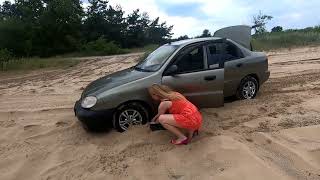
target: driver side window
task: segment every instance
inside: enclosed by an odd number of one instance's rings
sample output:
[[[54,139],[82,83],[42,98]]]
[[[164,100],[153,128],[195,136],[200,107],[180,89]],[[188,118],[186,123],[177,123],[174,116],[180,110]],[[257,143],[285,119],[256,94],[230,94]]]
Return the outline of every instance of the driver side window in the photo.
[[[203,48],[202,44],[201,46],[198,46],[187,49],[183,52],[181,54],[177,59],[175,63],[173,64],[177,65],[178,68],[177,73],[183,73],[192,72],[204,69]]]

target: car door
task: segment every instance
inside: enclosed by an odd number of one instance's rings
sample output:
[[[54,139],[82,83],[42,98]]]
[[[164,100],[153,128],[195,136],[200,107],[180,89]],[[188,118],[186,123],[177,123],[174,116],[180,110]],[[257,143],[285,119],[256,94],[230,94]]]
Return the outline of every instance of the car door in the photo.
[[[205,45],[201,44],[185,48],[181,50],[168,66],[167,69],[171,66],[176,65],[179,69],[173,74],[167,75],[165,70],[162,80],[162,84],[167,85],[171,87],[184,95],[189,100],[196,105],[201,108],[214,107],[223,106],[224,101],[223,92],[224,72],[224,68],[208,69],[207,66],[207,56],[206,52]]]
[[[238,26],[232,26],[223,28],[219,30],[214,33],[214,37],[218,37],[230,39],[238,43],[244,47],[250,50],[252,50],[251,41],[251,29],[253,29],[249,26],[244,25],[240,25]]]
[[[207,45],[208,59],[208,68],[223,67],[224,69],[224,96],[226,97],[230,96],[235,95],[236,92],[242,78],[246,76],[248,65],[248,58],[245,57],[240,49],[236,45],[226,39],[225,41],[216,43],[212,43]]]

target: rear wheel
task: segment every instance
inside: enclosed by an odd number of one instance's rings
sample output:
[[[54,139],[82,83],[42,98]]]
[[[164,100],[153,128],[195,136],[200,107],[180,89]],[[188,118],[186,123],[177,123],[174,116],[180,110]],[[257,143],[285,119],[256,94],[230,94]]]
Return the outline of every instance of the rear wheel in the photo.
[[[236,95],[238,99],[252,99],[256,97],[259,87],[259,85],[257,79],[251,76],[248,76],[243,79],[242,79],[238,89]]]
[[[148,119],[148,112],[145,107],[140,104],[141,103],[134,103],[136,102],[127,104],[124,105],[119,107],[116,112],[113,119],[113,125],[115,129],[119,132],[123,132],[127,130],[131,125],[142,125],[146,123]]]

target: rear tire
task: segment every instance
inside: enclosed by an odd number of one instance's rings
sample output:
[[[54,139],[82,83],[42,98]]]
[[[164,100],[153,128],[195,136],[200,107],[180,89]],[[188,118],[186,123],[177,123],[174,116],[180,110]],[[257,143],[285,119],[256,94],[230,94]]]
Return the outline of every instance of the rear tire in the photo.
[[[236,97],[241,100],[246,99],[251,99],[255,98],[259,89],[259,85],[257,79],[251,76],[246,76],[248,77],[243,78],[240,83],[239,87],[236,94]]]
[[[139,103],[134,102],[132,103],[126,104],[119,107],[115,113],[114,116],[113,121],[113,125],[115,129],[119,132],[123,132],[127,130],[131,125],[141,125],[146,124],[147,120],[148,122],[149,115],[147,110],[144,106]]]

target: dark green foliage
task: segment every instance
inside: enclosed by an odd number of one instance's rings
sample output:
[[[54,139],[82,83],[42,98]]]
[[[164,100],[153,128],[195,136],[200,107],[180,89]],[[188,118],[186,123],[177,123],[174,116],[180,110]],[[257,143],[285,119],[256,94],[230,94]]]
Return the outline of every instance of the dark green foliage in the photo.
[[[0,63],[9,61],[12,57],[11,53],[6,49],[0,49]]]
[[[75,0],[52,0],[48,1],[36,0],[17,0],[15,4],[11,4],[5,1],[6,8],[2,7],[0,13],[1,18],[0,21],[0,48],[7,48],[16,56],[49,56],[62,53],[74,51],[80,46],[81,30],[81,20],[83,16],[83,12],[79,2]]]
[[[271,32],[282,32],[283,30],[284,29],[280,26],[275,26],[277,27],[273,27],[271,30]]]
[[[99,40],[93,41],[88,43],[83,46],[83,53],[86,55],[109,55],[126,53],[128,51],[126,51],[122,49],[112,41],[108,42],[105,39],[101,38],[97,39]]]
[[[178,40],[182,40],[191,39],[186,35],[182,36],[181,36],[176,39]]]
[[[11,52],[14,57],[21,57],[38,56],[43,57],[76,52],[84,52],[88,54],[116,54],[125,52],[122,48],[142,47],[147,44],[160,44],[167,41],[171,36],[172,26],[168,26],[164,23],[159,22],[159,17],[151,21],[147,13],[141,13],[137,9],[127,16],[120,6],[111,7],[106,0],[89,0],[90,6],[85,11],[81,6],[81,0],[16,0],[15,3],[5,2],[0,6],[0,49],[6,49]]]
[[[211,34],[209,30],[207,29],[203,30],[203,31],[202,35],[198,36],[201,38],[207,37],[211,37]]]
[[[129,14],[126,22],[128,26],[126,31],[126,35],[128,38],[126,42],[124,42],[124,44],[127,48],[130,45],[137,46],[135,47],[140,46],[144,43],[146,36],[145,36],[148,25],[150,22],[148,15],[146,14],[141,15],[139,12],[139,9],[136,10],[132,12],[134,13]]]

